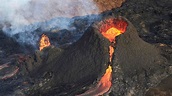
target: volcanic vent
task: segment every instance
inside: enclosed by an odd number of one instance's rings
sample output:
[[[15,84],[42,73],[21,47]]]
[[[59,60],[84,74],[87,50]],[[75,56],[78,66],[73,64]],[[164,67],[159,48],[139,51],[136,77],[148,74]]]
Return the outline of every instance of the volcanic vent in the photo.
[[[125,32],[128,23],[121,18],[116,19],[114,18],[108,18],[103,21],[95,23],[88,28],[83,36],[75,43],[65,48],[58,48],[51,46],[46,48],[40,46],[41,49],[35,53],[35,56],[31,57],[24,62],[24,64],[19,64],[26,70],[22,70],[23,74],[28,74],[32,77],[38,79],[38,84],[35,83],[33,87],[29,88],[26,93],[30,95],[36,95],[40,94],[44,95],[48,94],[48,95],[52,94],[52,95],[56,94],[63,95],[75,95],[77,94],[81,96],[85,95],[102,95],[108,92],[112,85],[111,81],[112,75],[112,62],[115,44],[115,37]],[[47,43],[42,45],[50,44],[46,36],[42,34],[42,39],[40,39]],[[41,82],[42,86],[39,86]],[[43,39],[46,37],[46,40]],[[91,89],[94,88],[94,90]]]
[[[104,21],[99,23],[100,27],[97,27],[100,29],[100,33],[112,43],[109,46],[109,65],[107,69],[106,68],[106,72],[100,80],[95,88],[92,88],[84,93],[80,95],[77,96],[97,96],[102,95],[108,92],[110,89],[112,85],[111,81],[112,75],[112,57],[114,52],[115,38],[117,36],[125,32],[128,24],[127,23],[126,21],[125,21],[121,18],[116,19],[112,18],[108,18],[110,19],[104,20]]]
[[[50,46],[50,42],[48,37],[47,36],[43,34],[41,37],[39,45],[39,49],[40,51],[44,48]]]
[[[163,74],[165,67],[165,60],[160,54],[158,49],[154,46],[143,41],[138,35],[136,30],[132,24],[126,19],[122,17],[114,18],[116,17],[107,17],[99,21],[98,21],[93,24],[87,29],[82,37],[76,42],[71,45],[57,48],[52,45],[50,45],[50,41],[46,35],[42,35],[41,44],[40,42],[40,51],[36,51],[35,55],[30,57],[19,65],[21,69],[22,74],[27,74],[35,80],[33,85],[25,90],[25,93],[30,96],[41,95],[52,95],[50,96],[59,95],[68,95],[72,96],[76,95],[81,96],[96,96],[106,94],[110,94],[114,96],[122,96],[134,94],[139,96],[145,94],[146,90],[151,87],[156,85],[161,79],[167,75]],[[46,45],[43,48],[42,45]]]

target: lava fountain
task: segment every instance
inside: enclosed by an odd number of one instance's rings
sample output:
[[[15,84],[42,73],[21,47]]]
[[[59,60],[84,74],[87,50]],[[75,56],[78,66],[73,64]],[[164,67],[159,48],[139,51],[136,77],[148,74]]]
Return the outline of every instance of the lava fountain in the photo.
[[[49,40],[48,35],[47,37],[44,33],[41,37],[39,45],[39,49],[40,51],[46,47],[50,46],[51,45]]]

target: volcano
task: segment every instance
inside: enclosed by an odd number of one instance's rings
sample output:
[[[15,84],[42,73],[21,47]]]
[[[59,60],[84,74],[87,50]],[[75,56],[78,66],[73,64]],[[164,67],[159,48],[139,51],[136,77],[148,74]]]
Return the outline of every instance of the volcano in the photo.
[[[48,23],[48,21],[43,24],[42,28],[39,28],[32,32],[34,35],[28,35],[30,31],[22,33],[23,35],[18,34],[13,38],[8,37],[7,34],[1,33],[0,40],[2,41],[0,45],[0,86],[1,84],[0,93],[1,96],[103,96],[155,96],[159,95],[166,96],[171,96],[171,85],[172,63],[171,36],[170,26],[171,24],[171,8],[170,4],[162,0],[154,1],[145,0],[141,1],[136,0],[132,0],[127,1],[121,5],[124,0],[109,0],[107,4],[105,0],[98,1],[94,0],[101,10],[99,11],[109,10],[98,15],[92,15],[98,18],[89,20],[93,17],[91,16],[68,18],[69,21],[73,21],[69,29],[62,29],[55,25],[63,24],[63,17],[59,18],[57,23],[55,18]],[[32,46],[28,45],[26,46],[15,41],[16,38],[21,38],[18,40],[23,40],[23,36],[28,36],[36,40],[40,38],[35,49],[32,49]],[[113,6],[120,8],[110,10]],[[74,16],[79,12],[78,8]],[[32,30],[32,25],[28,28]],[[50,24],[54,24],[52,28]],[[41,29],[48,29],[46,31]],[[113,4],[109,3],[109,2],[113,2]],[[74,41],[73,37],[76,37]]]
[[[39,84],[35,84],[33,88],[30,88],[27,92],[27,94],[32,95],[61,94],[65,94],[63,93],[70,95],[75,94],[75,95],[80,93],[83,91],[83,87],[87,86],[86,91],[88,88],[88,93],[86,92],[87,94],[102,95],[110,90],[111,85],[112,61],[114,50],[115,41],[115,37],[124,32],[127,26],[127,22],[122,19],[108,18],[110,19],[105,20],[106,23],[98,22],[97,22],[89,27],[86,31],[84,35],[75,43],[65,48],[57,48],[52,46],[46,47],[48,46],[42,47],[42,45],[50,44],[47,36],[43,35],[41,39],[40,38],[40,42],[44,41],[47,43],[45,44],[40,43],[40,46],[41,50],[36,52],[35,55],[20,64],[22,74],[27,74],[31,76],[32,78],[36,78],[39,79],[44,78],[42,82],[46,82],[41,86],[40,85],[39,87],[40,81]],[[90,93],[89,90],[88,86],[92,85],[97,86],[95,92],[94,91]],[[64,86],[64,89],[66,86],[70,89],[66,90],[62,90],[59,86]],[[46,88],[50,86],[49,90]],[[109,23],[111,25],[106,25]]]
[[[105,94],[122,95],[132,94],[130,92],[131,88],[137,88],[135,94],[144,94],[148,88],[154,86],[158,82],[162,80],[161,78],[165,77],[167,74],[163,73],[167,65],[166,64],[167,61],[161,55],[159,49],[155,46],[145,42],[139,37],[135,28],[128,20],[122,17],[107,17],[102,20],[94,23],[87,29],[82,37],[78,41],[71,45],[62,48],[58,48],[52,45],[50,46],[49,40],[46,35],[42,35],[40,42],[44,40],[46,45],[49,45],[44,47],[40,46],[42,49],[40,51],[36,51],[35,55],[30,57],[22,62],[18,64],[20,69],[21,74],[30,76],[34,80],[34,85],[25,90],[25,93],[30,96],[41,95],[45,96],[50,95],[67,95],[90,96],[96,96]]]

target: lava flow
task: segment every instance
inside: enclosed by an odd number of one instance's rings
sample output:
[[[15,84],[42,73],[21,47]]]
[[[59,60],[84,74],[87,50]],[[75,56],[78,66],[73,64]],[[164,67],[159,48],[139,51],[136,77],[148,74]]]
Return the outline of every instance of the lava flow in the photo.
[[[105,37],[113,44],[109,46],[110,64],[111,62],[112,64],[112,58],[114,51],[113,43],[115,43],[115,37],[125,32],[128,24],[124,20],[120,19],[108,19],[110,20],[106,20],[104,25],[103,23],[100,29],[100,31],[104,37]],[[111,82],[112,74],[112,67],[109,65],[108,69],[106,69],[106,72],[99,82],[99,84],[100,84],[104,85],[100,87],[100,89],[104,89],[103,92],[100,93],[103,93],[98,95],[102,95],[107,92],[110,88],[112,84]]]
[[[112,72],[112,66],[110,66],[112,62],[112,57],[114,52],[114,48],[113,46],[115,42],[115,37],[125,32],[128,24],[127,23],[127,22],[121,19],[109,19],[105,21],[104,22],[100,28],[100,30],[101,34],[111,42],[111,45],[109,47],[109,51],[110,63],[107,69],[106,68],[106,72],[103,76],[98,83],[95,88],[92,88],[84,93],[77,96],[99,96],[104,94],[110,90],[112,83],[111,84]]]
[[[50,42],[48,36],[47,37],[44,33],[41,37],[39,45],[39,49],[40,51],[46,47],[50,46]]]
[[[9,61],[8,63],[1,65],[0,66],[0,72],[1,72],[0,76],[0,80],[2,80],[10,78],[17,74],[17,73],[19,70],[19,68],[17,67],[12,66],[8,65],[11,63]]]

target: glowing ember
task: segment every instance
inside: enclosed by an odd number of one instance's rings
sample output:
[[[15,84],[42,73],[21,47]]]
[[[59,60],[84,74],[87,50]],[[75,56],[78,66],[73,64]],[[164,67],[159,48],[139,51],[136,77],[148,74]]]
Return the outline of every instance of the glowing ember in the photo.
[[[50,46],[50,42],[48,36],[47,36],[43,34],[41,37],[40,41],[40,45],[39,49],[40,51],[44,48]]]

